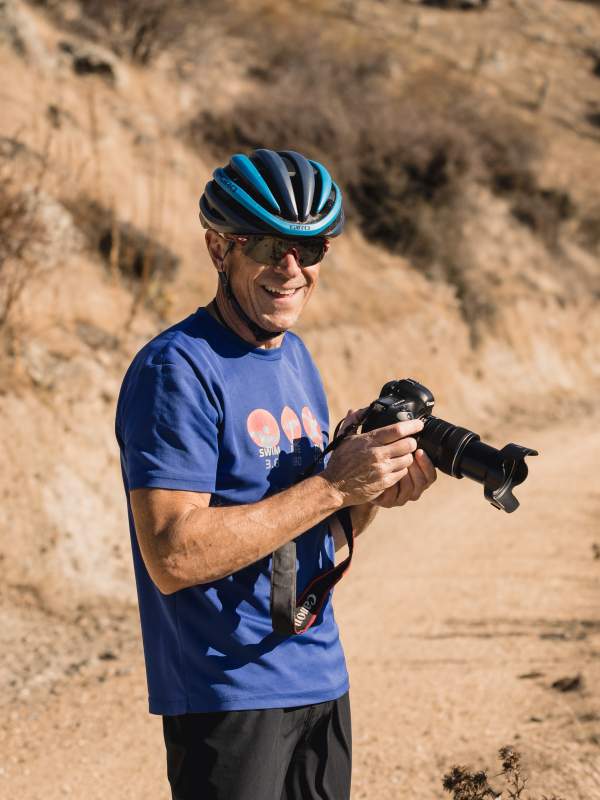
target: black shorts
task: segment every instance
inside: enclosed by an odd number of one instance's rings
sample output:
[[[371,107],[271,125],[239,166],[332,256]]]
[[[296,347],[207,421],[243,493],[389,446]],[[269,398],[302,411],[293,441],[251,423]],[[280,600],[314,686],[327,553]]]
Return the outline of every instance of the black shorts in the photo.
[[[348,800],[350,795],[351,759],[351,723],[349,697],[347,693],[337,700],[311,705],[290,708],[200,713],[162,717],[167,756],[167,769],[173,800]]]

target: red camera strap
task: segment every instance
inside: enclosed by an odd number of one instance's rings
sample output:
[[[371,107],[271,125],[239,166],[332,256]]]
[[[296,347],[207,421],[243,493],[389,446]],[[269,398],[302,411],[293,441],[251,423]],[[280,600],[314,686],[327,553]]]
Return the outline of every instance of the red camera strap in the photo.
[[[298,599],[296,595],[296,544],[294,540],[287,543],[273,553],[271,581],[271,614],[274,631],[282,635],[293,635],[303,633],[314,623],[334,586],[343,576],[350,566],[354,548],[354,538],[350,508],[343,508],[335,514],[343,529],[348,545],[349,553],[346,559],[334,567],[322,573],[312,580]]]

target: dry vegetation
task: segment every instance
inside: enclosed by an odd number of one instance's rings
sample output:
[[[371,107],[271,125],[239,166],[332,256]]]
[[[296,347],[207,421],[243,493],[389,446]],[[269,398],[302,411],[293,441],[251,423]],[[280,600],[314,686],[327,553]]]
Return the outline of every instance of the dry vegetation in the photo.
[[[33,4],[47,9],[58,23],[67,31],[106,45],[118,55],[147,66],[157,57],[176,42],[184,28],[185,15],[192,4],[191,0],[177,0],[171,3],[164,0],[78,0],[78,12],[74,16],[61,0],[32,0]]]
[[[452,795],[453,800],[501,800],[505,789],[508,800],[526,800],[525,793],[528,781],[528,777],[524,775],[522,768],[522,759],[520,754],[514,747],[506,746],[500,749],[498,754],[501,765],[501,771],[494,777],[503,779],[504,785],[504,791],[499,791],[489,783],[488,771],[482,770],[474,772],[463,766],[455,766],[444,776],[442,784],[445,791]],[[549,797],[544,795],[538,800],[562,800],[556,794]],[[528,800],[534,800],[527,792]]]
[[[192,249],[202,243],[195,212],[197,192],[210,167],[238,149],[294,147],[328,163],[345,192],[350,218],[369,242],[350,227],[323,278],[322,304],[301,333],[324,368],[333,403],[352,402],[397,369],[428,370],[462,413],[480,412],[496,424],[526,419],[541,427],[579,407],[571,399],[595,403],[592,341],[600,291],[585,283],[571,254],[579,245],[596,270],[600,249],[600,198],[584,197],[570,177],[582,139],[544,118],[544,90],[527,107],[435,56],[436,28],[423,26],[418,39],[433,48],[425,66],[413,71],[385,39],[356,18],[367,2],[309,0],[293,7],[290,2],[215,0],[75,0],[30,0],[59,26],[51,45],[55,66],[42,65],[44,88],[10,107],[40,119],[40,100],[56,136],[66,142],[61,169],[78,177],[45,196],[47,159],[35,155],[21,162],[29,130],[0,141],[0,325],[7,323],[42,267],[49,229],[42,213],[47,202],[65,210],[84,243],[55,282],[68,287],[51,295],[63,303],[22,342],[21,367],[32,377],[31,392],[15,399],[3,374],[0,386],[8,451],[4,486],[7,540],[1,544],[17,620],[7,634],[15,674],[5,701],[39,677],[41,659],[60,664],[59,694],[72,707],[74,673],[101,685],[113,650],[129,665],[138,619],[119,607],[123,631],[108,618],[78,638],[67,622],[57,638],[40,602],[39,619],[23,604],[23,595],[40,587],[69,604],[71,592],[114,594],[118,573],[118,605],[133,586],[112,429],[118,383],[132,352],[161,325],[154,315],[132,317],[143,305],[169,321],[167,287],[179,280],[180,309],[209,297],[189,278],[208,265]],[[459,550],[438,515],[459,493],[455,486],[430,513],[432,535],[401,540],[422,549],[399,560],[408,573],[422,563],[437,570],[437,604],[420,594],[420,573],[401,607],[403,615],[413,608],[429,661],[411,663],[415,641],[408,639],[398,680],[396,653],[404,646],[376,630],[369,647],[357,638],[373,629],[370,616],[360,625],[348,610],[349,641],[354,637],[358,710],[374,714],[357,743],[357,797],[395,797],[394,760],[402,738],[401,768],[434,781],[455,758],[477,762],[483,739],[494,748],[512,736],[481,717],[477,730],[471,723],[473,681],[459,690],[445,682],[452,669],[460,682],[474,669],[484,682],[494,668],[502,676],[481,702],[504,704],[511,686],[508,670],[498,661],[497,643],[531,642],[526,655],[516,646],[509,664],[539,659],[537,621],[524,639],[511,640],[501,624],[490,623],[489,639],[450,631],[445,650],[436,626],[447,610],[446,584],[454,572],[443,561]],[[564,579],[563,595],[539,587],[551,572],[543,508],[554,501],[548,496],[507,550],[505,563],[490,537],[459,562],[465,569],[486,556],[490,571],[484,591],[463,595],[471,574],[454,594],[468,619],[473,596],[483,598],[492,621],[527,545],[528,584],[514,602],[513,617],[524,614],[525,597],[563,599],[572,618],[595,613],[579,607],[564,567],[578,547],[564,524],[565,550],[556,549],[556,575]],[[514,698],[506,716],[539,745],[538,769],[567,797],[584,797],[594,779],[577,774],[598,743],[583,740],[579,718],[556,715],[556,703],[544,699],[545,720],[528,727]],[[126,687],[122,718],[104,713],[114,704],[114,682],[102,701],[84,700],[80,718],[67,722],[63,740],[73,743],[59,771],[90,774],[83,761],[101,737],[80,743],[76,729],[94,710],[134,745],[125,766],[129,777],[153,783],[136,761],[142,747],[148,748],[150,771],[158,767],[151,734],[132,735],[131,687],[142,687],[141,666]],[[27,721],[15,739],[13,721],[5,717],[9,737],[43,786],[61,739],[46,719],[43,735]],[[490,788],[486,774],[462,768],[451,775],[455,800],[475,800]],[[549,741],[567,742],[575,794],[555,782],[561,764],[543,765]],[[78,39],[102,45],[116,54],[107,68],[76,67]],[[531,30],[531,44],[547,68],[563,46],[559,29]],[[109,786],[87,787],[101,796],[114,796],[126,746],[104,761]],[[381,722],[382,687],[407,679],[423,690],[394,692],[389,720]],[[427,4],[457,9],[461,2],[412,3],[372,2],[372,13],[391,7],[429,14]],[[466,542],[478,537],[486,524],[463,507],[458,529]],[[595,670],[597,646],[593,627],[586,652],[563,655]],[[55,701],[50,677],[37,687],[29,710]],[[367,609],[377,622],[399,606],[391,591],[384,601]],[[472,350],[455,300],[468,324],[484,331],[484,348]],[[585,58],[591,82],[600,77],[600,51],[590,43]],[[553,492],[569,478],[563,463],[547,484]],[[373,562],[364,576],[365,591],[386,564]],[[477,661],[467,641],[490,647],[488,660]],[[463,15],[476,23],[501,6],[492,0],[488,9]],[[21,606],[32,635],[43,647],[22,640]],[[9,780],[30,783],[21,763],[14,763]],[[438,33],[447,33],[440,22],[463,17],[454,10],[437,14]],[[97,80],[112,64],[127,80]],[[456,638],[463,640],[466,667],[454,661]],[[564,182],[545,165],[564,158]],[[422,735],[426,749],[419,755],[406,743]],[[469,737],[474,750],[457,756],[460,739]],[[157,199],[139,200],[154,179]],[[30,756],[32,732],[45,754]],[[424,714],[431,714],[431,731],[418,732]],[[574,505],[583,512],[592,502],[582,494]],[[98,175],[78,182],[90,162]],[[585,484],[586,467],[566,494]],[[527,797],[517,781],[508,797]],[[394,594],[411,580],[405,575],[394,583]],[[569,285],[582,290],[569,307]],[[384,561],[396,563],[397,541]],[[406,39],[418,33],[407,17]],[[430,703],[445,691],[445,707]],[[412,695],[415,717],[404,716]],[[408,529],[424,531],[421,516]],[[585,647],[566,636],[564,647]],[[489,210],[493,225],[478,224]],[[454,715],[465,697],[465,717]],[[556,637],[540,645],[561,647]],[[589,592],[595,578],[585,572]]]
[[[100,256],[110,275],[128,287],[135,297],[131,314],[134,315],[139,305],[144,302],[146,307],[164,317],[168,300],[167,286],[172,281],[179,266],[180,258],[154,237],[151,232],[144,232],[132,224],[119,219],[115,211],[86,196],[78,196],[65,202],[77,227],[82,231],[92,254]]]
[[[48,150],[29,162],[25,175],[19,163],[19,157],[26,148],[17,138],[0,138],[0,330],[6,330],[15,306],[27,286],[43,268],[43,262],[40,258],[40,248],[48,242],[48,232],[40,216],[41,195],[44,177],[48,168]]]

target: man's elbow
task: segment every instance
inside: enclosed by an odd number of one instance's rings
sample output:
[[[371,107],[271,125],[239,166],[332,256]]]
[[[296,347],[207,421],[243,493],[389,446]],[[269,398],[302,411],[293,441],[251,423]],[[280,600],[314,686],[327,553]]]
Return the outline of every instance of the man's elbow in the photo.
[[[155,585],[162,594],[167,596],[181,590],[197,584],[205,582],[202,578],[202,576],[198,576],[200,580],[191,578],[178,564],[174,563],[172,558],[164,560],[156,560],[154,564],[146,564],[148,574]]]
[[[198,568],[198,564],[192,570],[189,563],[172,555],[162,559],[156,559],[152,565],[146,564],[148,574],[155,585],[163,595],[171,595],[180,590],[203,584],[210,583],[223,577],[221,574]]]
[[[160,577],[151,575],[150,576],[153,582],[162,595],[167,596],[171,595],[184,588],[188,588],[186,585],[169,576],[160,575]]]

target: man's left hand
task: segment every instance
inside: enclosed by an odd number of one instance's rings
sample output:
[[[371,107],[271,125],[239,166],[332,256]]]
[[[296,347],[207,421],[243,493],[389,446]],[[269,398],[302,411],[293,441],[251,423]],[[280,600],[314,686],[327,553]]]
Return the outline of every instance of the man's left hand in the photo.
[[[385,508],[403,506],[406,502],[418,500],[423,492],[433,484],[437,477],[436,470],[426,453],[421,449],[416,449],[413,462],[408,468],[408,473],[396,484],[388,488],[380,495],[370,502],[374,505]]]

